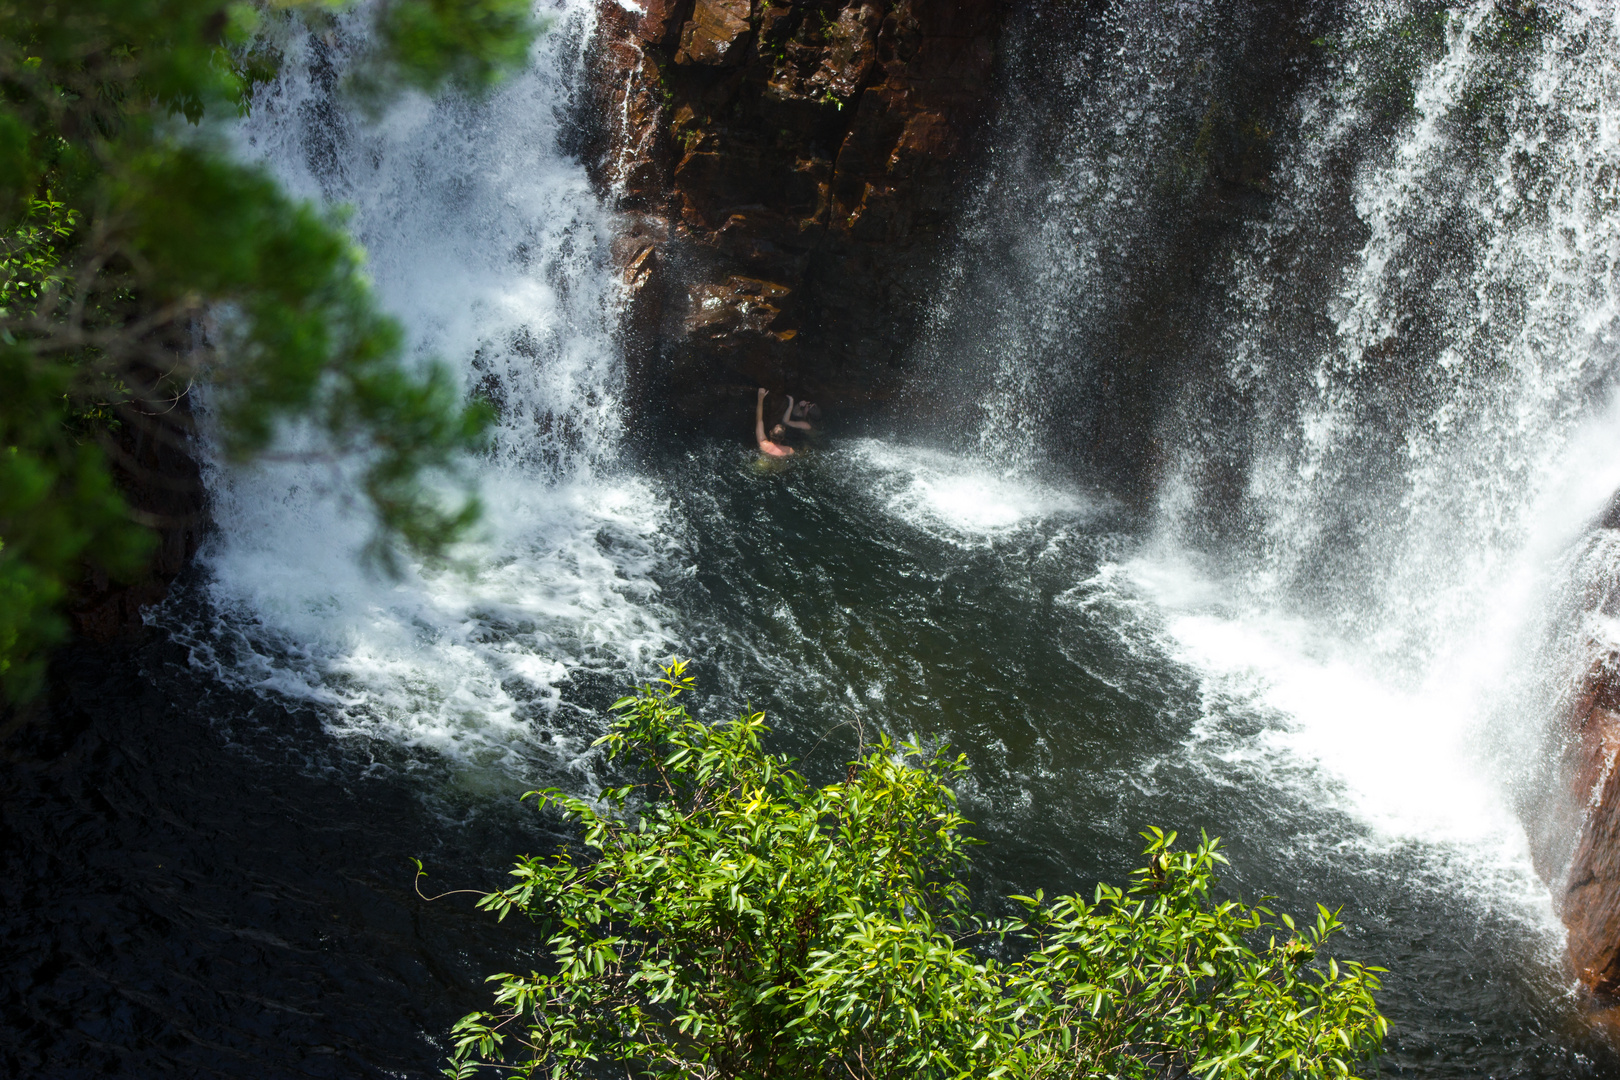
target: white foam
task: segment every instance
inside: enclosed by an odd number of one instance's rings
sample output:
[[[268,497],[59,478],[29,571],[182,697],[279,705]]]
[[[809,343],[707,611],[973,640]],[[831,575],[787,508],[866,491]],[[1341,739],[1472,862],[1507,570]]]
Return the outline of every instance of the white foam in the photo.
[[[559,684],[576,670],[642,667],[669,650],[669,636],[650,574],[664,556],[657,532],[663,507],[642,481],[542,484],[517,469],[484,476],[484,491],[492,509],[481,538],[458,549],[453,565],[435,568],[414,565],[397,582],[359,569],[356,556],[365,534],[344,518],[341,500],[296,490],[275,469],[235,476],[224,510],[234,532],[206,552],[209,600],[222,619],[216,630],[234,645],[224,677],[327,706],[329,723],[339,732],[367,734],[484,762],[517,761],[546,733],[536,728],[558,708]]]
[[[550,726],[566,679],[579,670],[639,668],[669,648],[670,637],[651,574],[665,555],[658,536],[668,509],[645,482],[617,472],[622,373],[614,336],[619,294],[606,254],[613,227],[581,168],[557,143],[594,5],[573,0],[539,7],[562,18],[537,44],[530,67],[484,102],[407,96],[373,124],[346,110],[320,86],[317,59],[342,65],[344,44],[363,37],[363,12],[352,15],[327,58],[307,36],[292,39],[283,77],[255,99],[253,114],[236,133],[243,154],[266,162],[288,187],[309,197],[348,204],[380,299],[406,326],[413,355],[441,357],[501,410],[488,456],[470,463],[487,509],[482,531],[444,567],[410,566],[398,582],[367,573],[356,559],[372,528],[345,464],[271,463],[240,470],[211,459],[204,464],[219,531],[202,552],[213,622],[178,629],[225,678],[318,703],[337,733],[363,733],[479,765],[510,766],[539,751],[567,757],[580,751]],[[292,431],[283,449],[310,448]]]
[[[1357,179],[1353,203],[1368,232],[1324,310],[1334,328],[1293,411],[1257,420],[1246,504],[1262,543],[1258,559],[1235,552],[1222,579],[1201,575],[1180,551],[1200,508],[1182,483],[1166,485],[1159,547],[1129,568],[1138,585],[1161,601],[1174,649],[1215,683],[1237,685],[1288,722],[1269,742],[1336,777],[1349,808],[1387,837],[1461,843],[1526,867],[1521,830],[1506,809],[1524,759],[1537,753],[1548,702],[1522,707],[1555,597],[1567,587],[1568,553],[1620,483],[1620,405],[1613,399],[1620,217],[1612,208],[1612,176],[1620,164],[1620,22],[1611,4],[1566,5],[1548,16],[1538,51],[1523,59],[1520,84],[1502,86],[1502,48],[1478,40],[1497,8],[1484,0],[1450,12],[1439,56],[1418,75],[1411,121]],[[1315,227],[1308,209],[1336,196],[1306,165],[1321,160],[1341,121],[1305,138],[1290,169],[1285,214],[1256,226],[1234,273],[1249,310],[1229,332],[1229,373],[1239,386],[1287,385],[1297,344],[1268,337],[1268,325],[1300,301],[1269,257]],[[1414,413],[1390,448],[1366,434],[1392,422],[1365,394],[1367,354],[1399,340]],[[1421,254],[1410,246],[1444,220],[1476,243],[1471,262],[1417,292],[1406,281]],[[1498,104],[1505,137],[1484,154],[1455,115],[1465,100]],[[1436,322],[1432,346],[1404,340],[1416,304]],[[1324,573],[1339,575],[1322,602]],[[1180,574],[1200,580],[1164,588]]]
[[[877,474],[875,491],[891,513],[920,529],[961,542],[980,544],[1024,526],[1055,517],[1086,518],[1097,512],[1097,502],[1071,489],[1041,483],[1018,471],[996,468],[981,460],[927,448],[901,445],[878,439],[864,439],[851,442],[846,451],[858,462]]]
[[[1372,858],[1421,850],[1425,869],[1406,886],[1457,891],[1519,924],[1545,948],[1551,964],[1563,933],[1547,890],[1533,869],[1523,823],[1516,814],[1507,774],[1515,763],[1503,761],[1497,695],[1512,669],[1483,672],[1480,664],[1413,683],[1398,665],[1388,665],[1366,644],[1331,638],[1310,621],[1241,605],[1242,593],[1168,548],[1148,548],[1127,562],[1104,565],[1085,588],[1110,595],[1116,606],[1132,607],[1161,652],[1198,674],[1202,718],[1191,729],[1181,752],[1216,785],[1236,784],[1272,790],[1282,821],[1297,807],[1315,807],[1314,820],[1327,824],[1337,810],[1359,827],[1274,837],[1274,842],[1323,859],[1356,849]]]
[[[1272,713],[1279,723],[1257,738],[1268,748],[1312,765],[1338,781],[1345,805],[1389,839],[1474,843],[1487,839],[1518,843],[1523,834],[1484,758],[1478,728],[1486,717],[1479,707],[1480,687],[1465,685],[1402,686],[1399,678],[1371,667],[1343,643],[1326,640],[1306,621],[1259,614],[1235,615],[1184,601],[1209,586],[1192,574],[1193,588],[1181,581],[1166,595],[1162,582],[1179,576],[1166,560],[1149,558],[1125,567],[1127,575],[1163,606],[1165,630],[1177,658],[1201,672],[1219,696],[1248,702]],[[1198,738],[1214,738],[1212,731],[1201,730]]]

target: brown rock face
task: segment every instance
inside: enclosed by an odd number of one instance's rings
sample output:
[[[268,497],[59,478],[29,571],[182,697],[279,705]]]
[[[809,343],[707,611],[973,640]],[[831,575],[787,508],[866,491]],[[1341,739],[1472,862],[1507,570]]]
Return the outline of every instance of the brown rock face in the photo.
[[[626,335],[631,395],[644,394],[686,421],[731,424],[752,414],[752,387],[763,385],[833,405],[860,406],[881,402],[897,390],[904,347],[910,339],[987,106],[1002,0],[645,0],[641,14],[604,0],[591,57],[602,135],[593,160],[599,182],[627,217],[618,255],[630,298]]]
[[[751,31],[751,0],[696,0],[691,20],[683,26],[680,47],[674,61],[679,64],[697,64],[720,65],[738,62],[744,54],[747,34]]]
[[[1605,998],[1620,997],[1620,759],[1620,649],[1583,629],[1575,655],[1566,703],[1561,709],[1561,729],[1552,733],[1562,752],[1554,770],[1550,792],[1529,820],[1532,845],[1538,872],[1552,884],[1555,904],[1568,931],[1568,952],[1576,975],[1588,989]],[[1620,499],[1594,530],[1575,565],[1566,617],[1584,628],[1620,615]]]
[[[1620,750],[1620,683],[1607,665],[1600,663],[1591,671],[1571,714],[1576,736],[1571,788],[1580,819],[1578,838],[1563,889],[1561,916],[1568,930],[1568,950],[1578,977],[1591,991],[1610,996],[1620,990],[1620,771],[1615,768]]]

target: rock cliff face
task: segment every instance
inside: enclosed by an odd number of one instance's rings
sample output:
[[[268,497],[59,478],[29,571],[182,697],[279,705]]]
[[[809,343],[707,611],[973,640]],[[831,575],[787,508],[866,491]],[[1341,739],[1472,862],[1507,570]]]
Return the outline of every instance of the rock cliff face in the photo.
[[[1554,766],[1552,790],[1529,817],[1532,846],[1539,872],[1551,883],[1556,908],[1566,926],[1569,957],[1577,977],[1591,991],[1605,999],[1620,997],[1620,766],[1620,648],[1600,630],[1620,615],[1620,501],[1619,497],[1590,535],[1576,569],[1567,617],[1581,628],[1568,697],[1559,711],[1559,729],[1551,734],[1562,752]]]
[[[1620,771],[1615,768],[1620,751],[1620,678],[1609,663],[1599,661],[1590,672],[1570,712],[1573,740],[1569,776],[1578,825],[1576,844],[1562,888],[1560,914],[1568,930],[1568,950],[1577,975],[1586,987],[1608,997],[1620,992]]]
[[[603,0],[591,62],[600,130],[591,153],[600,183],[628,218],[616,255],[627,285],[626,342],[632,407],[650,403],[689,423],[737,423],[752,412],[754,386],[857,409],[880,402],[896,392],[902,352],[919,317],[986,111],[1002,0]]]

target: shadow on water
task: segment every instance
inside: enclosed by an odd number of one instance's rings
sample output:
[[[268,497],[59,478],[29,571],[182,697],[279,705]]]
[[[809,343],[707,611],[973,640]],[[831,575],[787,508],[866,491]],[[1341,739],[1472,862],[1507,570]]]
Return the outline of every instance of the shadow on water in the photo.
[[[535,943],[517,924],[498,926],[461,895],[425,905],[412,892],[411,856],[423,857],[438,889],[493,884],[520,850],[544,850],[556,840],[506,798],[489,805],[427,804],[400,763],[367,756],[367,747],[335,745],[315,717],[222,689],[188,669],[184,652],[160,640],[136,651],[81,646],[68,650],[55,664],[52,696],[36,716],[5,739],[0,794],[0,1073],[12,1077],[340,1077],[433,1075],[442,1057],[443,1034],[458,1016],[484,1003],[482,976],[517,962]]]
[[[989,907],[1008,891],[1086,889],[1099,878],[1121,881],[1137,860],[1136,830],[1151,824],[1223,835],[1235,862],[1225,887],[1302,912],[1314,900],[1345,908],[1344,954],[1392,968],[1382,1000],[1395,1026],[1385,1074],[1417,1077],[1591,1077],[1620,1075],[1620,1060],[1583,1027],[1558,965],[1556,941],[1528,899],[1448,845],[1383,837],[1349,811],[1318,767],[1263,752],[1267,735],[1288,723],[1239,696],[1223,696],[1165,652],[1156,614],[1108,573],[1139,546],[1133,522],[1100,497],[974,471],[944,457],[874,441],[856,441],[763,475],[740,448],[703,444],[674,453],[655,474],[671,505],[675,560],[659,582],[700,680],[699,711],[718,719],[749,705],[769,712],[779,746],[821,779],[835,777],[864,729],[952,744],[973,763],[961,798],[982,839],[975,889]],[[44,713],[6,737],[0,846],[0,1070],[11,1076],[429,1076],[439,1067],[448,1025],[485,1001],[482,977],[524,963],[533,934],[472,912],[468,896],[424,904],[411,894],[410,856],[425,859],[438,889],[494,886],[514,855],[559,842],[512,797],[525,782],[469,784],[437,754],[364,738],[333,739],[316,714],[221,686],[162,638],[135,650],[78,647],[61,656]],[[599,711],[616,688],[598,672],[572,690],[575,705]]]

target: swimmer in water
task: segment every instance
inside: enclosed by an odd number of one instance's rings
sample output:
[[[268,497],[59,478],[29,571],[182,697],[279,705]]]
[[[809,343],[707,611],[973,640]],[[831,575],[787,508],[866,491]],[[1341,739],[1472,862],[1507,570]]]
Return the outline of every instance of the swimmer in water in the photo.
[[[763,418],[763,407],[768,391],[759,387],[756,408],[755,434],[758,448],[761,453],[773,458],[783,458],[793,455],[795,451],[792,447],[781,446],[767,438]]]
[[[806,401],[800,401],[796,405],[793,396],[787,395],[788,405],[783,415],[783,419],[777,430],[781,430],[782,426],[790,427],[805,431],[814,431],[812,424],[806,418],[811,415],[811,411],[814,407],[813,403]]]

